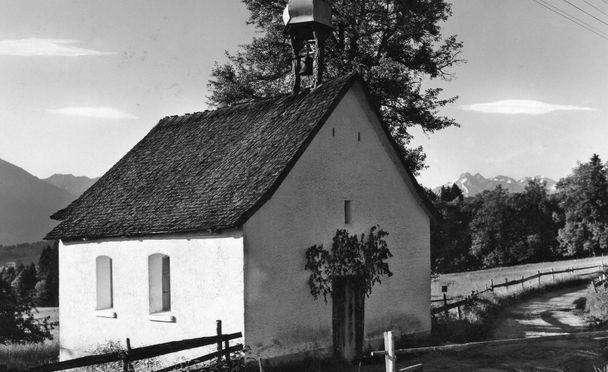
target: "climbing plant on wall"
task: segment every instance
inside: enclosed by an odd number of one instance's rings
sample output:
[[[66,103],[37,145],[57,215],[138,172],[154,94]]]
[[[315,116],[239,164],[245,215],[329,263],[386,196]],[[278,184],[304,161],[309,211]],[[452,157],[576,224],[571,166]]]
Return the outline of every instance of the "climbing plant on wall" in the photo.
[[[333,284],[337,279],[348,278],[354,281],[358,288],[369,297],[373,286],[381,283],[381,278],[393,276],[387,261],[392,255],[384,238],[389,234],[377,226],[373,226],[368,234],[354,235],[350,235],[347,230],[337,230],[330,250],[325,249],[322,245],[315,245],[307,249],[305,270],[312,271],[308,280],[312,296],[317,300],[321,295],[326,303],[328,298],[333,292]]]

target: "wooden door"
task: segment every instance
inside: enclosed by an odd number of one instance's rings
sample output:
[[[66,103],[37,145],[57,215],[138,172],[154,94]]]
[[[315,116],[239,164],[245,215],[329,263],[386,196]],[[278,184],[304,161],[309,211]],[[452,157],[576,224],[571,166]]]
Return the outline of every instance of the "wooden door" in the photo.
[[[364,321],[364,295],[352,279],[348,278],[342,278],[334,283],[332,301],[333,323],[333,346],[335,356],[350,361],[362,356]]]

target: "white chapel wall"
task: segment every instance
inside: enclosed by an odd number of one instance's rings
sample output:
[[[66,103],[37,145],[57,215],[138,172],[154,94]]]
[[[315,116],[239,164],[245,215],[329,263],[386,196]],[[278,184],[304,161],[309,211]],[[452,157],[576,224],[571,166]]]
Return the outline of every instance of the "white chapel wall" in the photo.
[[[371,340],[382,338],[382,331],[391,329],[406,334],[430,331],[430,235],[429,218],[408,186],[395,157],[388,156],[387,145],[377,121],[374,127],[367,122],[375,117],[363,104],[365,98],[359,85],[349,91],[270,200],[251,217],[243,228],[246,260],[245,269],[245,342],[262,356],[301,352],[305,350],[327,350],[331,345],[331,299],[326,305],[321,298],[315,301],[310,293],[307,281],[310,272],[304,270],[305,250],[312,245],[323,243],[328,249],[337,229],[346,228],[352,233],[368,232],[370,226],[378,224],[390,234],[386,239],[394,256],[388,263],[395,276],[383,280],[381,285],[374,287],[372,296],[366,300],[365,317],[366,339]],[[351,200],[351,224],[345,225],[344,200]]]
[[[133,347],[190,338],[214,335],[216,331],[216,320],[222,320],[224,333],[238,332],[243,330],[243,241],[240,233],[234,236],[150,239],[107,240],[93,242],[61,243],[59,249],[60,281],[60,336],[61,360],[80,356],[109,340],[120,341],[124,347],[126,338],[130,338]],[[175,322],[158,322],[149,320],[150,310],[148,287],[148,257],[156,252],[170,256],[171,309],[167,316],[175,316]],[[96,312],[96,259],[99,255],[112,258],[113,290],[113,308]],[[110,315],[114,311],[117,318],[105,318],[98,315]],[[192,350],[192,354],[200,356],[200,351]]]

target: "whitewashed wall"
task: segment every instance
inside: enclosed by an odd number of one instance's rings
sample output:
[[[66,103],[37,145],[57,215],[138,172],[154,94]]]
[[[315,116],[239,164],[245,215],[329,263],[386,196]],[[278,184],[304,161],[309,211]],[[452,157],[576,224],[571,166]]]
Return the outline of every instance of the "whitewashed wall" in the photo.
[[[410,182],[389,145],[375,117],[366,104],[361,87],[356,85],[347,94],[270,200],[253,215],[243,228],[246,261],[245,270],[245,342],[263,357],[331,347],[331,302],[325,304],[322,299],[315,301],[309,291],[307,280],[310,273],[304,270],[306,249],[312,245],[322,243],[329,248],[337,228],[345,228],[354,233],[367,232],[372,225],[378,224],[391,235],[386,238],[394,257],[388,262],[395,275],[374,288],[371,298],[366,300],[365,319],[366,340],[381,339],[382,332],[390,329],[403,333],[430,332],[430,235],[429,218],[414,195]],[[344,222],[344,200],[352,200],[352,223],[347,226]]]
[[[234,236],[154,239],[136,240],[111,240],[95,242],[60,244],[59,253],[60,277],[60,356],[62,360],[80,356],[109,340],[116,340],[125,344],[125,338],[130,338],[133,347],[189,338],[214,335],[216,331],[216,320],[222,319],[224,333],[238,332],[243,330],[243,239],[238,233]],[[155,253],[162,253],[170,256],[171,270],[171,315],[175,317],[175,322],[157,322],[149,320],[148,275],[148,256]],[[117,314],[117,319],[98,317],[96,310],[96,285],[95,258],[101,255],[112,257],[114,304],[112,311]],[[192,350],[191,355],[200,356],[200,350]]]

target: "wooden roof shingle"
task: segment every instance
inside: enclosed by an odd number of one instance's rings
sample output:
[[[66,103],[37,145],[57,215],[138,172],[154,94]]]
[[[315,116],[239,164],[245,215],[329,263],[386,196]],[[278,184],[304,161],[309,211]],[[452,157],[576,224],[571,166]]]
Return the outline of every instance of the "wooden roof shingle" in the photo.
[[[45,238],[71,240],[143,236],[192,232],[212,232],[241,226],[274,192],[353,82],[361,78],[356,74],[349,75],[327,82],[315,89],[297,94],[241,104],[216,110],[163,118],[142,140],[78,199],[50,217],[62,220]]]

